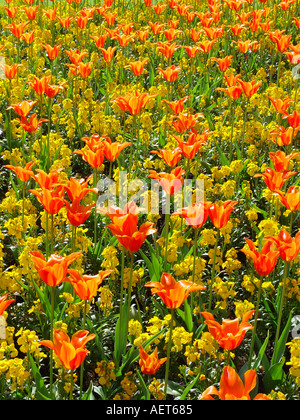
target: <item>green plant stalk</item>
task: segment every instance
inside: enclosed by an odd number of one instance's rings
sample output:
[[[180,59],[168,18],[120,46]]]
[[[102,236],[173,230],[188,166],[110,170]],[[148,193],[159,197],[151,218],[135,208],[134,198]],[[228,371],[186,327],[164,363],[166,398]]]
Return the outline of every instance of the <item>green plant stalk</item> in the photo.
[[[54,327],[54,313],[55,293],[55,287],[51,287],[51,308],[50,333],[51,336],[50,341],[52,341],[53,343]],[[53,355],[53,351],[51,348],[50,355],[50,394],[52,393],[53,381],[53,359],[54,361]]]
[[[80,397],[81,399],[83,388],[83,383],[84,365],[84,360],[81,364],[80,369]],[[87,307],[87,300],[85,300],[84,303],[84,309],[83,313],[82,328],[84,331],[86,323]]]
[[[131,258],[130,267],[130,278],[128,286],[128,303],[127,310],[126,329],[126,338],[128,335],[129,325],[130,307],[132,292],[132,286],[133,270],[134,254],[132,251],[130,254]]]
[[[280,304],[278,318],[276,333],[275,337],[274,352],[273,354],[276,354],[276,350],[278,343],[282,318],[283,310],[284,298],[285,292],[289,269],[289,263],[285,260],[284,267],[283,283],[280,295]]]
[[[124,271],[125,255],[125,251],[124,246],[122,250],[121,265],[121,281],[120,300],[120,326],[122,325],[123,307],[123,303],[124,285]],[[121,344],[121,338],[122,334],[121,331],[121,327],[119,330],[119,340]]]
[[[212,311],[211,310],[212,302],[212,297],[213,287],[215,279],[215,274],[216,256],[219,238],[220,236],[220,229],[217,229],[217,235],[215,244],[214,249],[213,261],[212,272],[210,287],[209,296],[209,301],[208,312]]]
[[[194,259],[193,264],[192,278],[192,282],[194,283],[195,277],[196,261],[197,251],[198,233],[198,228],[195,228],[194,237],[194,244],[193,255]],[[194,306],[193,298],[193,294],[191,294],[191,312],[193,315],[193,304]],[[200,297],[200,292],[199,295]],[[202,306],[201,304],[200,306]],[[201,297],[200,298],[201,300]]]
[[[74,380],[74,374],[72,369],[71,374],[71,384],[70,389],[69,400],[73,400],[73,396]]]
[[[167,352],[167,358],[165,376],[164,396],[164,400],[168,399],[167,398],[167,388],[169,376],[170,364],[171,351],[172,343],[172,339],[173,327],[175,310],[172,307],[171,312],[171,317],[169,333],[169,338]]]
[[[168,244],[169,228],[170,215],[168,212],[165,216],[165,249],[164,266],[164,271],[166,271],[167,263]]]
[[[249,369],[251,369],[252,359],[254,349],[255,339],[257,327],[259,310],[259,306],[261,298],[262,291],[262,287],[263,279],[264,278],[260,277],[260,282],[257,299],[255,315],[254,327],[252,331],[252,337],[250,350],[249,359]]]

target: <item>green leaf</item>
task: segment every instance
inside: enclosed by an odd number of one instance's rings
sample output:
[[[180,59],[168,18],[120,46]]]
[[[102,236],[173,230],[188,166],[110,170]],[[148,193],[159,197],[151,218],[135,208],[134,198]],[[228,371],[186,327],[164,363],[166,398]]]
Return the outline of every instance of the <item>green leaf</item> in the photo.
[[[39,400],[52,400],[54,399],[49,392],[46,387],[43,379],[37,367],[31,354],[29,353],[28,355],[35,384],[36,388],[36,399]]]
[[[191,384],[186,387],[183,393],[180,398],[180,400],[185,400],[186,398],[186,397],[190,391],[197,382],[200,376],[200,372],[194,379],[191,383]]]
[[[119,365],[122,356],[125,352],[127,341],[127,337],[125,333],[127,329],[127,324],[126,326],[127,318],[127,309],[128,303],[126,299],[124,305],[123,303],[122,312],[122,316],[123,317],[119,316],[116,326],[115,333],[115,342],[114,355],[114,359],[117,365]],[[121,337],[120,335],[120,331],[122,331]],[[121,323],[121,317],[122,319],[122,326]]]
[[[288,337],[291,327],[291,321],[293,312],[291,311],[286,325],[279,339],[273,354],[272,361],[271,365],[279,363],[286,350],[286,345]]]
[[[255,361],[254,362],[253,369],[256,370],[258,369],[261,364],[261,362],[266,372],[269,368],[269,362],[266,356],[265,355],[266,348],[268,344],[269,340],[269,332],[268,330],[268,334],[262,346],[257,336],[255,337],[256,341],[257,344],[260,349],[259,353]]]
[[[270,393],[275,387],[279,385],[285,380],[286,376],[283,370],[284,362],[285,364],[285,360],[284,357],[282,361],[283,362],[272,365],[270,368],[265,374],[263,378],[263,382],[265,387],[266,393]]]
[[[90,383],[89,387],[86,392],[85,392],[81,398],[81,400],[93,400],[95,399],[93,393],[92,394],[93,388],[93,383],[91,380]]]

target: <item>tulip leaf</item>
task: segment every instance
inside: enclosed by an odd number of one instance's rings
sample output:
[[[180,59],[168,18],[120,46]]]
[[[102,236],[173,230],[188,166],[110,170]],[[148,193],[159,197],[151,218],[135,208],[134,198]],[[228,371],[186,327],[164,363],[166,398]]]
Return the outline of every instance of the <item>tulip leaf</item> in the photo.
[[[36,388],[36,399],[39,400],[52,400],[54,399],[49,392],[46,387],[43,379],[37,367],[31,354],[29,353],[28,355],[31,367],[33,377],[34,377]]]
[[[269,369],[269,362],[266,356],[265,357],[265,353],[269,340],[269,332],[268,330],[268,334],[262,346],[257,336],[255,338],[257,344],[260,349],[260,350],[256,359],[254,362],[253,369],[256,370],[258,369],[261,363],[262,363],[263,367],[264,367],[265,371]]]
[[[293,312],[291,311],[286,325],[279,339],[273,354],[272,361],[271,365],[279,363],[286,350],[286,344],[291,327],[291,323],[292,317]]]
[[[276,386],[281,384],[285,379],[286,376],[283,370],[283,367],[285,362],[285,358],[283,358],[281,362],[282,363],[277,363],[271,366],[270,368],[265,374],[263,378],[263,382],[265,387],[266,393],[268,393],[272,391]]]
[[[185,389],[180,398],[180,400],[185,400],[186,398],[186,397],[190,391],[197,382],[200,376],[200,373],[198,373],[198,374],[194,379]]]
[[[127,307],[128,303],[126,299],[124,305],[123,303],[122,312],[122,316],[123,317],[119,316],[116,326],[115,333],[115,338],[114,359],[116,364],[118,365],[120,361],[122,356],[125,352],[127,340],[126,332],[127,328]],[[121,323],[121,318],[122,320],[122,326]],[[120,331],[122,332],[120,335]]]

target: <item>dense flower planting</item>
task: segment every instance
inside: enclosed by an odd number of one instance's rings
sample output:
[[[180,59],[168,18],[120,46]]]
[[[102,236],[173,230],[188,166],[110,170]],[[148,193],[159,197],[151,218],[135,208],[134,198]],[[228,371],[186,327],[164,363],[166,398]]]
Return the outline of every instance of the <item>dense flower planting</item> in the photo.
[[[1,161],[0,212],[0,399],[198,400],[299,400],[300,376],[300,115],[300,5],[298,0],[5,0],[0,7],[0,154]]]

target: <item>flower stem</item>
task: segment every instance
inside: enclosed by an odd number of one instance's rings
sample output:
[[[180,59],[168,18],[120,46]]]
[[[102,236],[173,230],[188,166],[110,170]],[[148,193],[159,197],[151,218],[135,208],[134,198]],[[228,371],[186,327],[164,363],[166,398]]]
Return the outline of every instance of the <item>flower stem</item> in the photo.
[[[216,256],[218,244],[218,242],[220,235],[220,229],[217,229],[217,235],[214,248],[213,262],[212,271],[211,281],[210,285],[209,304],[208,310],[209,312],[211,311],[212,301],[212,296],[213,286],[215,279],[215,274]]]
[[[169,227],[170,215],[168,212],[165,216],[165,250],[164,267],[164,271],[166,271],[167,261],[168,245]]]
[[[167,388],[169,376],[170,364],[170,359],[172,343],[172,339],[173,327],[175,310],[172,307],[171,313],[171,317],[169,333],[169,338],[167,352],[167,358],[165,375],[165,379],[164,396],[164,400],[168,399],[167,398]]]
[[[254,327],[252,333],[252,338],[250,351],[249,358],[249,369],[251,369],[252,359],[254,349],[255,339],[257,327],[259,310],[259,306],[262,292],[262,287],[263,279],[264,278],[260,277],[260,281],[257,299],[255,315]]]

